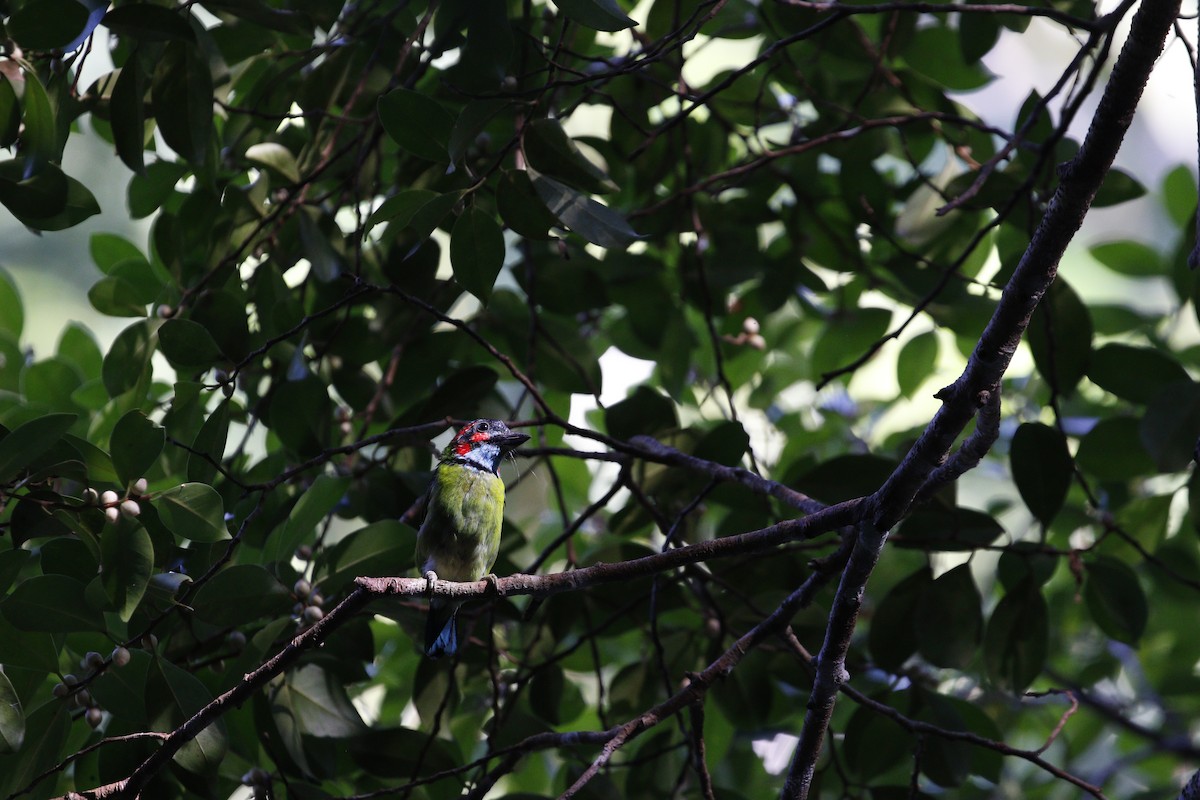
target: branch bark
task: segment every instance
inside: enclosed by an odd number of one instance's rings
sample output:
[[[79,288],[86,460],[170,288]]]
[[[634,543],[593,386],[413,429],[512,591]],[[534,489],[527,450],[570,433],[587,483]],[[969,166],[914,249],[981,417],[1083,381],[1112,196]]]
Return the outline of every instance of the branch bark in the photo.
[[[881,488],[866,501],[864,524],[858,529],[859,543],[839,587],[818,664],[818,673],[798,745],[781,796],[786,800],[802,800],[808,796],[817,758],[832,714],[836,693],[845,679],[845,660],[863,591],[890,529],[908,513],[921,486],[943,462],[958,435],[978,412],[980,393],[998,387],[1038,303],[1055,278],[1061,257],[1080,227],[1132,121],[1140,97],[1179,10],[1179,0],[1146,0],[1140,7],[1085,138],[1075,158],[1060,169],[1061,181],[1028,247],[1025,251],[962,375],[939,394],[944,403],[905,458]]]
[[[787,541],[810,538],[852,523],[859,510],[860,501],[850,500],[797,520],[788,520],[760,530],[677,548],[666,552],[614,564],[602,563],[576,570],[544,575],[515,575],[488,581],[462,583],[439,580],[433,594],[458,598],[481,597],[491,594],[545,596],[595,585],[654,575],[666,570],[706,560],[762,550]],[[213,700],[163,739],[163,745],[134,770],[127,779],[66,796],[58,800],[103,800],[107,798],[135,798],[146,782],[169,762],[179,749],[231,709],[239,706],[270,681],[370,603],[381,596],[420,596],[429,592],[425,578],[357,578],[356,588],[321,620],[291,641],[286,647],[248,675],[232,689]]]

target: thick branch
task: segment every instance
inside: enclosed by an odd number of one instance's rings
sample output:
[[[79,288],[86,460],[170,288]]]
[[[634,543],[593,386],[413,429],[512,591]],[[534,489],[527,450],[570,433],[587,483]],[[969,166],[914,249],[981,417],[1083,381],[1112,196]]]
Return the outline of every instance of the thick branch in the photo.
[[[845,659],[863,598],[866,583],[878,560],[887,534],[868,529],[869,523],[864,521],[863,527],[854,538],[854,547],[842,577],[829,617],[825,640],[816,662],[816,673],[804,725],[783,790],[784,797],[805,796],[833,708],[837,693],[849,678],[845,665]],[[824,724],[810,724],[808,720],[824,720]]]
[[[722,481],[738,483],[756,492],[769,495],[789,505],[811,514],[824,508],[823,504],[778,482],[763,478],[748,470],[742,468],[725,466],[689,455],[646,436],[635,436],[630,441],[631,451],[643,459],[673,466],[679,466],[703,473]]]
[[[504,595],[526,594],[544,596],[598,584],[649,576],[669,569],[710,559],[761,550],[790,540],[809,538],[852,523],[860,503],[853,499],[797,520],[788,520],[760,530],[691,545],[634,560],[612,564],[599,564],[572,571],[539,576],[517,575],[496,579],[494,589],[489,581],[462,583],[443,581],[436,584],[434,594],[456,597],[485,596],[494,590]],[[128,779],[74,794],[69,800],[100,800],[111,797],[134,797],[151,777],[171,760],[178,750],[231,709],[239,706],[269,681],[296,662],[306,650],[316,646],[373,600],[383,595],[419,596],[428,592],[425,578],[359,578],[355,589],[315,625],[297,636],[281,651],[245,677],[237,686],[215,699],[164,738],[162,746],[140,765]]]
[[[153,776],[168,763],[181,748],[228,711],[242,704],[274,677],[296,662],[305,651],[324,641],[332,632],[350,619],[376,596],[358,587],[322,619],[294,639],[281,651],[245,677],[234,687],[215,699],[165,737],[161,747],[140,764],[127,779],[93,789],[73,793],[59,800],[100,800],[111,797],[135,798]]]
[[[691,676],[687,686],[663,702],[623,725],[610,729],[611,737],[600,754],[568,790],[560,796],[560,800],[569,800],[604,766],[619,747],[645,730],[689,707],[699,704],[709,688],[719,680],[729,675],[747,653],[767,638],[783,630],[795,613],[809,605],[816,592],[841,565],[851,541],[847,538],[839,550],[823,561],[816,564],[814,572],[765,619],[740,638],[719,657],[701,672]]]
[[[859,555],[858,547],[839,587],[818,665],[818,673],[802,733],[783,793],[785,800],[807,797],[819,751],[832,713],[834,696],[844,678],[844,661],[862,594],[888,530],[907,514],[920,488],[943,461],[954,441],[977,412],[979,393],[999,385],[1036,306],[1056,276],[1059,260],[1081,225],[1129,127],[1144,88],[1180,7],[1178,0],[1146,0],[1139,9],[1088,132],[1075,158],[1061,170],[1062,179],[1033,237],[1005,290],[961,377],[941,393],[944,404],[897,469],[870,500],[859,540],[862,547],[875,549],[875,553]]]
[[[647,577],[678,567],[727,556],[756,552],[787,541],[810,538],[853,523],[861,501],[850,500],[800,519],[785,521],[756,531],[710,540],[623,562],[598,564],[574,570],[543,575],[518,574],[495,579],[493,590],[491,580],[468,582],[438,581],[433,591],[434,595],[458,598],[483,597],[495,592],[503,596],[512,595],[546,596],[596,585]],[[380,578],[360,577],[355,581],[359,588],[376,595],[419,596],[429,593],[425,578],[384,577]]]

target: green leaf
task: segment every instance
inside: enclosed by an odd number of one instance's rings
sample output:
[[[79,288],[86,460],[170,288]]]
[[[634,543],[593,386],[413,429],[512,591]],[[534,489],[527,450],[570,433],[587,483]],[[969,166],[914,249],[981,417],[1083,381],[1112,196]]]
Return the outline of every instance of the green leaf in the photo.
[[[1118,274],[1136,277],[1152,276],[1164,273],[1167,268],[1163,258],[1150,245],[1130,240],[1124,240],[1093,245],[1088,251],[1096,260]]]
[[[879,456],[863,454],[849,454],[834,457],[824,461],[788,482],[810,496],[827,503],[835,503],[871,494],[877,490],[896,468],[896,461]]]
[[[1162,191],[1163,201],[1172,221],[1179,227],[1193,224],[1197,208],[1197,182],[1190,168],[1181,164],[1172,169],[1164,178]]]
[[[1134,572],[1123,562],[1104,556],[1099,556],[1093,560],[1085,561],[1084,599],[1092,618],[1103,632],[1112,638],[1130,645],[1136,645],[1145,629],[1149,615],[1147,599]]]
[[[323,738],[347,738],[361,733],[366,727],[347,695],[343,686],[331,673],[314,664],[307,664],[287,674],[285,679],[271,696],[272,711],[276,716],[285,715],[296,725],[301,734]]]
[[[14,341],[19,340],[22,332],[24,319],[24,310],[20,295],[15,284],[7,272],[0,268],[0,332],[9,334]]]
[[[450,253],[453,270],[456,281],[486,305],[491,296],[493,286],[503,264],[505,250],[503,236],[499,227],[492,215],[475,206],[466,210],[455,223],[451,236]]]
[[[214,462],[219,463],[223,458],[228,435],[230,416],[230,400],[223,400],[205,420],[192,443],[192,451],[188,455],[187,474],[189,482],[211,483],[218,471]]]
[[[740,422],[731,420],[719,423],[704,434],[693,448],[692,456],[728,466],[740,466],[743,457],[749,448],[749,436]]]
[[[51,699],[28,714],[25,725],[24,745],[20,751],[0,761],[0,792],[7,797],[24,792],[36,778],[61,762],[71,727],[71,715],[67,704],[57,699]],[[54,785],[41,784],[33,796],[38,797],[48,797]]]
[[[1029,577],[1009,590],[996,606],[988,622],[983,644],[984,665],[991,679],[999,686],[1015,694],[1022,694],[1040,673],[1046,661],[1049,645],[1048,609],[1037,584]]]
[[[626,440],[636,435],[647,435],[651,436],[676,429],[679,425],[674,404],[671,400],[648,386],[643,385],[637,387],[631,395],[623,400],[607,407],[604,416],[606,429],[610,436],[619,439]]]
[[[563,226],[578,234],[588,241],[601,247],[622,250],[643,237],[631,228],[629,224],[622,216],[587,196],[547,176],[530,171],[534,187],[542,201]]]
[[[1103,182],[1092,203],[1093,207],[1104,207],[1118,204],[1139,198],[1146,193],[1145,187],[1128,173],[1120,169],[1112,168],[1105,176]]]
[[[368,219],[365,230],[369,232],[375,225],[386,221],[397,230],[401,230],[408,226],[421,209],[437,198],[442,197],[436,192],[424,189],[403,190],[384,200]]]
[[[264,142],[250,146],[244,154],[247,160],[265,167],[283,178],[291,184],[298,184],[301,180],[295,156],[292,152],[282,145],[275,142]]]
[[[162,427],[150,420],[140,410],[133,410],[123,415],[114,427],[110,440],[110,451],[114,467],[122,483],[129,486],[148,472],[160,455],[165,444],[166,433]]]
[[[868,642],[870,650],[877,664],[884,669],[895,672],[916,652],[918,646],[917,629],[923,623],[918,615],[925,594],[932,584],[932,573],[927,567],[923,567],[899,582],[879,601],[868,630]]]
[[[544,118],[532,122],[526,127],[523,140],[524,149],[532,169],[538,173],[546,174],[591,194],[602,194],[616,191],[617,186],[604,172],[587,158],[556,119]]]
[[[197,677],[162,658],[155,657],[149,668],[145,691],[146,705],[151,717],[152,730],[163,731],[174,730],[212,701],[212,694]],[[172,759],[188,772],[211,778],[215,777],[225,757],[228,745],[227,734],[223,720],[218,718],[215,722],[203,728],[193,740],[183,746]]]
[[[1192,460],[1196,442],[1200,434],[1200,384],[1189,381],[1164,385],[1148,404],[1140,424],[1140,440],[1160,471],[1173,472],[1185,469]]]
[[[207,159],[213,124],[213,83],[207,59],[201,58],[194,45],[177,39],[165,43],[161,57],[156,63],[151,90],[152,103],[159,130],[167,144],[176,152],[194,165],[203,164]]]
[[[61,634],[25,631],[17,628],[2,614],[0,614],[0,662],[7,668],[20,668],[44,673],[57,671],[60,667]]]
[[[627,16],[616,2],[616,0],[553,0],[555,6],[571,20],[593,30],[613,32],[636,26],[637,22]]]
[[[102,707],[111,712],[115,718],[137,725],[144,729],[148,722],[145,698],[149,666],[153,658],[146,650],[130,648],[130,663],[120,668],[111,668],[104,671],[89,687],[93,695]]]
[[[348,586],[353,579],[360,576],[381,577],[404,574],[412,567],[412,554],[416,539],[416,530],[396,520],[382,520],[359,529],[348,535],[333,548],[316,574],[316,581],[327,594],[333,594]]]
[[[290,591],[263,567],[253,564],[235,564],[220,571],[194,594],[190,603],[198,618],[220,627],[238,626],[263,617],[274,617],[286,614],[294,601]]]
[[[23,469],[49,450],[57,443],[76,420],[77,414],[55,413],[35,418],[19,426],[0,439],[0,484],[8,483]]]
[[[64,437],[64,441],[68,444],[82,457],[89,479],[95,482],[117,482],[118,478],[112,464],[109,454],[84,439],[69,434]]]
[[[563,725],[577,719],[584,708],[585,704],[577,684],[567,679],[562,669],[556,664],[551,664],[549,669],[541,669],[531,678],[529,701],[531,707],[538,717],[554,725]],[[638,786],[645,786],[643,782],[639,781]]]
[[[21,108],[16,91],[12,83],[6,75],[0,74],[0,147],[8,148],[17,141],[20,132]]]
[[[1092,382],[1123,399],[1142,404],[1148,403],[1166,385],[1190,380],[1187,371],[1171,356],[1159,349],[1112,343],[1095,350],[1090,359],[1087,375]]]
[[[1023,581],[1031,580],[1037,588],[1047,583],[1054,574],[1058,565],[1058,558],[1043,551],[1039,544],[1029,541],[1013,543],[1001,556],[997,568],[997,576],[1002,586],[1008,591],[1014,591]]]
[[[1027,333],[1035,364],[1039,373],[1057,392],[1065,396],[1073,395],[1076,386],[1089,367],[1093,329],[1088,309],[1070,286],[1060,276],[1040,302],[1031,319]]]
[[[914,546],[925,551],[971,551],[989,545],[1004,534],[1004,529],[992,515],[973,509],[958,507],[949,508],[938,504],[931,504],[912,513],[902,524],[903,546]]]
[[[112,265],[109,270],[112,277],[125,280],[132,288],[131,295],[138,302],[144,304],[154,302],[159,296],[165,287],[159,275],[154,268],[144,256],[139,254],[133,257],[124,259]]]
[[[285,562],[290,560],[297,546],[311,537],[317,525],[330,515],[345,496],[350,483],[349,477],[324,474],[318,476],[297,501],[282,528],[272,535],[269,552],[273,553],[271,560]]]
[[[453,116],[439,103],[427,95],[407,89],[399,88],[381,97],[378,103],[378,114],[385,131],[404,150],[428,161],[441,162],[448,161],[448,147],[455,121]]]
[[[65,575],[52,574],[35,576],[22,581],[0,605],[0,611],[13,626],[24,631],[58,633],[93,630],[105,631],[104,615],[87,599],[85,584]]]
[[[1013,436],[1010,458],[1013,478],[1024,502],[1033,514],[1043,525],[1048,527],[1063,505],[1073,477],[1073,462],[1064,436],[1056,429],[1040,423],[1023,423]]]
[[[913,746],[912,737],[894,721],[870,708],[862,706],[856,708],[845,727],[843,749],[846,765],[850,771],[865,782],[884,774],[902,759],[908,759]]]
[[[139,301],[137,287],[123,278],[109,276],[101,279],[88,291],[88,298],[93,307],[102,314],[115,317],[143,317],[147,316],[146,303]]]
[[[536,191],[527,171],[521,170],[503,170],[497,189],[497,207],[502,220],[514,232],[527,238],[541,240],[549,239],[548,229],[557,224],[556,218],[550,214]]]
[[[137,174],[145,173],[144,153],[146,142],[145,98],[147,87],[147,76],[135,55],[129,59],[119,73],[110,98],[110,116],[115,147],[120,160]]]
[[[885,336],[891,321],[892,313],[886,309],[870,307],[860,307],[832,317],[817,340],[811,354],[811,369],[814,375],[825,377],[831,373],[846,366],[866,353]]]
[[[969,64],[964,60],[959,44],[957,31],[942,25],[932,25],[918,30],[910,39],[904,51],[904,58],[911,67],[941,87],[961,91],[967,91],[980,88],[990,82],[993,75],[979,62]]]
[[[959,45],[964,61],[968,64],[975,64],[994,47],[999,38],[1000,30],[1000,24],[994,15],[984,14],[964,14],[959,21]]]
[[[937,667],[965,668],[972,662],[978,650],[983,626],[980,594],[971,575],[969,564],[963,564],[937,577],[922,595],[918,605],[917,626],[918,649],[925,658]]]
[[[89,17],[88,11],[78,0],[32,0],[18,8],[6,21],[7,34],[25,50],[39,50],[44,51],[60,49],[71,43],[85,31]]]
[[[156,212],[176,193],[175,188],[177,183],[188,171],[185,164],[158,160],[146,166],[144,173],[135,174],[129,183],[128,196],[128,204],[131,216],[135,219],[142,219]]]
[[[928,331],[912,338],[903,346],[897,358],[896,373],[901,395],[908,398],[913,398],[917,390],[933,373],[936,367],[939,348],[935,331]]]
[[[1157,467],[1141,441],[1139,420],[1134,417],[1112,417],[1100,420],[1081,440],[1076,455],[1076,462],[1081,469],[1092,477],[1101,481],[1125,481],[1153,474]]]
[[[301,242],[305,256],[309,260],[316,278],[322,282],[329,282],[338,277],[344,270],[342,257],[322,228],[318,219],[305,208],[296,217]]]
[[[454,124],[448,143],[448,152],[450,160],[457,163],[462,159],[470,147],[475,143],[489,121],[502,111],[509,107],[511,101],[504,99],[486,99],[468,103],[459,114]]]
[[[59,160],[58,130],[54,110],[44,87],[35,73],[26,70],[23,99],[24,127],[21,137],[22,145],[22,154],[26,160],[23,178],[28,178],[43,171],[51,163]],[[34,213],[39,217],[52,215]]]
[[[34,230],[43,231],[60,231],[74,226],[99,213],[101,209],[92,193],[80,182],[74,178],[64,174],[55,164],[47,164],[39,175],[44,176],[52,174],[56,175],[55,180],[64,183],[65,193],[60,208],[53,213],[43,216],[35,216],[24,213],[24,209],[9,208],[21,222]]]
[[[135,387],[142,380],[143,374],[148,371],[150,359],[156,347],[156,338],[154,334],[154,323],[143,321],[130,325],[118,335],[104,358],[102,370],[103,383],[110,396],[114,398]]]
[[[128,622],[139,605],[147,589],[154,565],[154,552],[150,536],[140,524],[122,522],[115,525],[106,525],[101,535],[101,557],[102,563],[101,578],[106,594],[122,621]]]
[[[406,779],[418,769],[425,769],[431,774],[441,770],[452,769],[461,761],[455,749],[447,740],[439,738],[431,739],[421,732],[404,728],[383,728],[373,727],[362,732],[349,743],[349,753],[354,763],[380,777],[396,779]],[[509,795],[509,800],[521,800],[520,796]]]
[[[151,42],[176,41],[194,43],[196,38],[191,26],[184,15],[170,9],[148,3],[131,3],[111,10],[104,16],[102,24],[117,35]]]
[[[977,748],[959,740],[930,737],[922,746],[921,771],[934,783],[942,787],[952,787],[960,785],[972,774],[972,768],[979,764],[973,757]],[[976,726],[966,721],[976,710],[974,706],[965,701],[932,692],[921,692],[922,710],[914,716],[921,721],[931,723],[944,730],[978,733]],[[984,722],[991,722],[987,715],[981,715]],[[993,731],[986,732],[995,735]]]
[[[32,162],[24,158],[0,161],[0,202],[19,220],[37,230],[41,220],[50,220],[66,212],[70,187],[66,175],[57,166],[48,163],[35,170]]]
[[[25,734],[25,719],[21,702],[12,684],[4,672],[0,671],[0,755],[15,752],[21,749]]]
[[[207,329],[198,323],[188,319],[174,318],[166,321],[160,328],[158,332],[160,350],[175,367],[187,370],[198,370],[210,368],[217,362],[225,360],[221,350]]]
[[[102,232],[92,233],[89,239],[89,252],[96,266],[107,275],[112,274],[114,268],[119,264],[127,260],[138,259],[145,260],[144,256],[137,246],[124,237],[117,234]]]
[[[74,391],[79,388],[83,380],[71,364],[56,358],[48,358],[44,360],[26,364],[22,370],[20,384],[22,393],[31,405],[55,410],[72,411],[78,407],[71,400]]]
[[[200,483],[186,483],[163,492],[154,498],[154,505],[164,525],[176,536],[198,542],[213,542],[231,538],[225,524],[223,502],[219,494],[210,486]]]

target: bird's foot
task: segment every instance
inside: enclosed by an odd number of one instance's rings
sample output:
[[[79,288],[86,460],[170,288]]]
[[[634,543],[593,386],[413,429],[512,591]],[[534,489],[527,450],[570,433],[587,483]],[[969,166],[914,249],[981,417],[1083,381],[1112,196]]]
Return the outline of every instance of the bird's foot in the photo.
[[[498,582],[498,576],[493,573],[485,574],[482,579],[489,584],[490,589],[494,594],[499,595],[501,594]]]
[[[437,574],[431,570],[425,573],[424,577],[427,583],[426,591],[431,596],[434,594],[436,585],[438,580]]]

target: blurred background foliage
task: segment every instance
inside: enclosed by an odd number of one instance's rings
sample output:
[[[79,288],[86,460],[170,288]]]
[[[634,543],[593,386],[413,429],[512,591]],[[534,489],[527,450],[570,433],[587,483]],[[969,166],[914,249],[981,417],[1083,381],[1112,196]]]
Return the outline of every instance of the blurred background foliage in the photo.
[[[937,408],[931,394],[960,371],[1044,209],[1133,3],[1102,9],[1082,0],[1025,6],[849,5],[750,0],[340,2],[297,0],[106,3],[101,0],[0,1],[0,202],[17,224],[0,244],[2,257],[49,272],[57,239],[85,229],[91,285],[28,307],[10,273],[0,273],[0,796],[47,797],[124,779],[156,748],[146,731],[170,731],[325,614],[361,575],[407,575],[434,447],[451,421],[488,416],[524,421],[535,440],[503,474],[512,485],[498,574],[561,571],[763,528],[800,513],[771,496],[631,453],[629,440],[644,434],[714,464],[746,467],[828,504],[875,492]],[[1157,174],[1113,170],[1095,205],[1120,208],[1147,193],[1154,235],[1095,242],[1096,281],[1120,280],[1104,299],[1067,269],[1039,309],[1005,386],[1001,438],[982,466],[902,522],[873,577],[849,662],[855,696],[841,698],[819,772],[819,796],[1072,797],[1080,789],[1028,758],[1031,753],[1116,797],[1166,796],[1195,765],[1200,641],[1193,637],[1200,572],[1191,459],[1200,423],[1196,281],[1186,265],[1197,193],[1187,166]],[[645,714],[762,620],[839,542],[832,536],[531,603],[523,597],[474,605],[470,644],[456,663],[429,662],[414,644],[422,602],[379,603],[184,748],[144,791],[163,797],[354,797],[378,790],[432,797],[560,795],[597,751],[566,742],[536,754],[531,736],[603,730]],[[824,589],[784,637],[756,648],[694,709],[631,741],[577,796],[763,797],[775,793],[801,720],[832,591]],[[1011,41],[1051,31],[1071,56],[1048,90],[1027,90],[1005,121],[970,99],[999,80],[984,58]],[[81,317],[85,303],[105,321],[67,322],[47,346],[28,347],[38,323]]]

